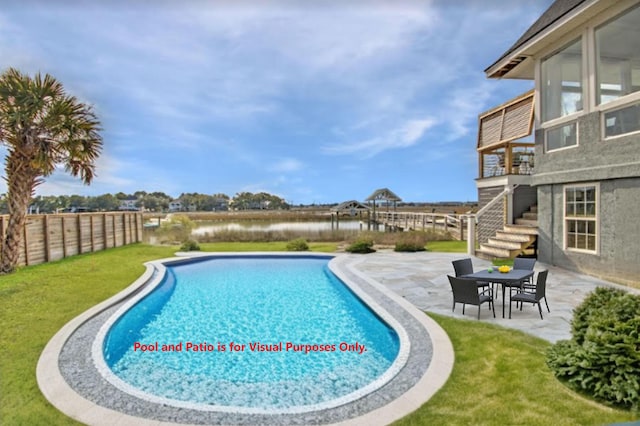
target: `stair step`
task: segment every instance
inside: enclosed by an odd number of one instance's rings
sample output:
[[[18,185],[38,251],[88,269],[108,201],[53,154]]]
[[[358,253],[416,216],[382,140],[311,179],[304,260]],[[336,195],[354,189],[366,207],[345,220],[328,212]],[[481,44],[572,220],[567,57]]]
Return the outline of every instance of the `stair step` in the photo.
[[[530,234],[517,233],[513,233],[502,231],[497,231],[495,238],[501,240],[514,242],[521,243],[529,242],[531,237]]]
[[[527,219],[523,218],[519,218],[515,220],[515,224],[520,225],[537,226],[537,219],[535,220]]]
[[[523,219],[531,220],[535,220],[537,223],[538,216],[537,212],[524,212],[522,216]]]
[[[538,230],[537,226],[534,226],[517,224],[515,225],[505,225],[503,231],[503,232],[507,232],[515,234],[538,235]]]
[[[533,213],[537,213],[538,211],[538,206],[536,205],[530,207],[529,211]]]
[[[487,243],[493,246],[500,247],[511,250],[521,250],[522,248],[521,242],[517,241],[505,240],[497,238],[489,238]],[[529,242],[528,238],[523,242],[527,243]]]
[[[494,246],[490,244],[480,244],[480,250],[485,253],[493,255],[495,257],[504,258],[508,258],[512,257],[512,252],[512,251],[519,252],[520,250],[511,250],[499,247]],[[514,258],[517,254],[516,252],[513,256]]]
[[[480,244],[480,251],[490,256],[491,256],[503,259],[507,259],[512,257],[516,257],[523,250],[511,250],[493,246],[488,244]]]

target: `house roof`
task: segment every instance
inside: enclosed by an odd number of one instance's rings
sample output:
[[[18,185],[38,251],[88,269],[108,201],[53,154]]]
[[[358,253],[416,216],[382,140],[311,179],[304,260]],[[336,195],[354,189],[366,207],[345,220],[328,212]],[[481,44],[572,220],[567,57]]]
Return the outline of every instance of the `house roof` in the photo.
[[[489,77],[502,77],[526,59],[526,55],[516,55],[517,51],[523,47],[530,41],[550,28],[561,19],[584,3],[593,2],[593,0],[556,0],[503,55],[487,68],[485,70]],[[491,70],[501,63],[509,59],[511,60],[492,72]]]
[[[345,211],[350,212],[354,210],[357,211],[366,211],[371,209],[367,206],[355,200],[351,200],[343,202],[336,206],[330,209],[333,212],[343,212]]]
[[[403,200],[390,190],[387,188],[380,188],[382,189],[377,189],[374,193],[367,198],[366,201],[382,200],[389,201],[401,201]]]

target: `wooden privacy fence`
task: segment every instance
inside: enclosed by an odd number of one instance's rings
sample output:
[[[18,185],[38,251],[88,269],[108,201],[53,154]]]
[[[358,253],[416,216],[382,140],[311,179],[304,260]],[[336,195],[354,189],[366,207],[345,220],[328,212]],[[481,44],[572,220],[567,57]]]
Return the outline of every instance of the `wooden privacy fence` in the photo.
[[[33,265],[61,259],[73,255],[98,251],[142,241],[142,231],[143,225],[142,214],[137,212],[106,212],[102,213],[55,214],[43,215],[28,215],[23,233],[20,251],[19,265]],[[0,235],[4,240],[9,217],[8,215],[0,215]]]

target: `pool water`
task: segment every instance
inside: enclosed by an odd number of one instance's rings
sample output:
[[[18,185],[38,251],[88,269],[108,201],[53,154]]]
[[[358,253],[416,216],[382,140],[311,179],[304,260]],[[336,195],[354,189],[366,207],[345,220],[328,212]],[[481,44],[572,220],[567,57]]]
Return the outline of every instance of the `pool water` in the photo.
[[[330,258],[306,257],[218,257],[166,268],[167,272],[160,285],[119,318],[108,332],[104,342],[104,358],[115,375],[126,383],[146,393],[168,399],[216,406],[249,407],[276,409],[320,404],[349,395],[371,384],[389,369],[400,351],[397,333],[368,308],[327,268]]]

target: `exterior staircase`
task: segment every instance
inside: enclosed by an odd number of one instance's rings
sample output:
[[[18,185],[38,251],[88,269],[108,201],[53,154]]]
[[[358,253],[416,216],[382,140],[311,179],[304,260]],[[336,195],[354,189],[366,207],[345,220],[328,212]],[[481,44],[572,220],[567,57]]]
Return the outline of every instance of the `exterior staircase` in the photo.
[[[505,225],[502,231],[497,231],[494,237],[488,239],[487,243],[481,244],[480,249],[476,250],[476,256],[482,258],[489,260],[514,258],[521,254],[530,252],[532,247],[536,241],[538,233],[537,210],[537,206],[533,206],[520,218],[516,219],[515,224],[511,225]]]

